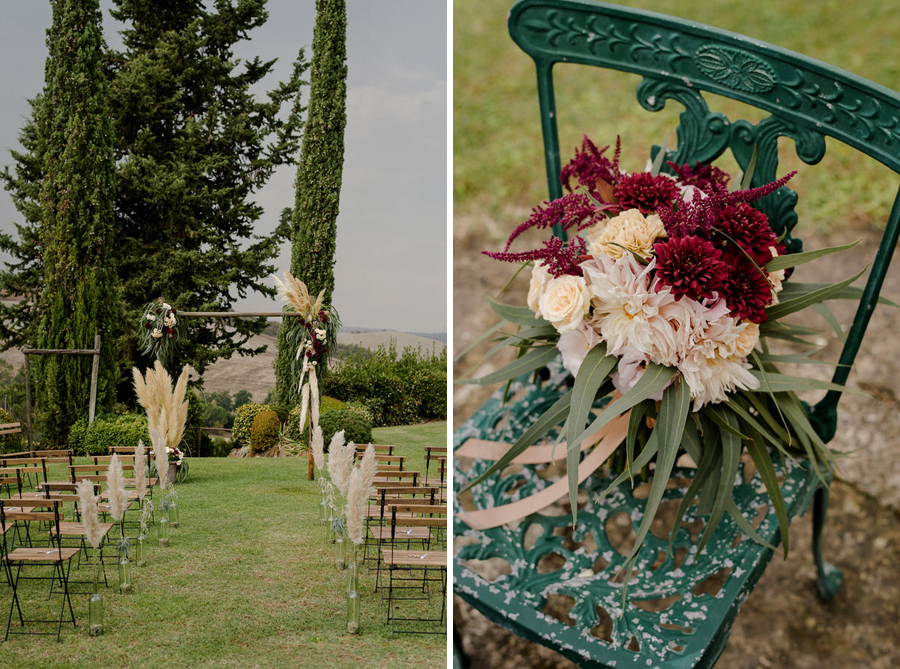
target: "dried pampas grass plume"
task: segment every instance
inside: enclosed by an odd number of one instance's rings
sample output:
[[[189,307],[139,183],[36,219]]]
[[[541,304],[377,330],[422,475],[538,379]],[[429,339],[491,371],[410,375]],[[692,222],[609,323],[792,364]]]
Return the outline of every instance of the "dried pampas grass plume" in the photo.
[[[98,550],[103,538],[103,531],[99,521],[98,512],[98,506],[99,498],[94,495],[94,484],[90,481],[85,479],[79,482],[77,486],[77,490],[81,506],[82,525],[83,525],[87,539],[94,549]]]
[[[337,484],[336,475],[336,471],[338,467],[339,453],[344,445],[344,430],[341,430],[334,435],[329,446],[328,469],[329,475],[333,483]]]
[[[285,271],[284,274],[285,279],[283,283],[277,276],[273,275],[276,284],[277,290],[282,299],[296,311],[306,317],[312,312],[312,304],[307,287],[303,282],[296,279],[289,271]]]
[[[141,439],[135,449],[134,460],[134,470],[135,486],[137,493],[139,499],[143,499],[147,491],[146,464],[147,464],[146,449]]]
[[[168,470],[168,457],[165,445],[159,432],[155,430],[150,430],[151,441],[153,445],[154,460],[156,467],[159,484],[161,488],[165,487]]]
[[[373,485],[377,472],[378,463],[377,462],[375,450],[371,442],[367,447],[365,451],[359,468],[361,473],[362,485],[364,486],[365,494],[367,498],[374,493]]]
[[[114,454],[110,461],[106,474],[110,509],[110,514],[117,523],[122,520],[127,504],[127,495],[124,485],[124,478],[122,465],[118,458],[118,455]]]
[[[354,442],[350,441],[345,443],[336,456],[336,476],[333,477],[334,482],[345,501],[348,497],[348,491],[350,474],[354,467],[356,447]]]
[[[347,532],[350,539],[356,546],[362,544],[363,538],[364,515],[369,496],[365,480],[365,476],[360,468],[353,468],[349,477],[346,513],[347,521]]]
[[[312,436],[311,447],[315,465],[318,470],[322,470],[325,465],[324,450],[324,439],[320,425],[314,425]]]

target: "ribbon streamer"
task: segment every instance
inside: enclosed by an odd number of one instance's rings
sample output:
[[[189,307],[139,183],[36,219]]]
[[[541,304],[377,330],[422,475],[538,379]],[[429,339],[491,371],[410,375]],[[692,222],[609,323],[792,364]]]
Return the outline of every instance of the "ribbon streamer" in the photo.
[[[457,517],[473,529],[480,530],[496,527],[518,520],[543,509],[557,501],[568,493],[568,480],[563,478],[544,489],[523,499],[507,504],[487,509],[458,513]],[[630,412],[626,413],[614,419],[585,442],[597,442],[597,447],[579,464],[577,479],[578,484],[582,483],[588,476],[601,466],[625,439],[627,434]],[[551,449],[552,445],[542,447],[531,447],[512,462],[520,462],[519,458],[526,457],[528,463],[541,462],[529,459],[534,456],[527,453],[533,449]],[[482,442],[492,446],[490,450],[495,451],[497,446],[507,446],[502,451],[508,450],[509,446],[495,442]],[[489,457],[479,450],[478,457],[485,459],[497,459]],[[469,443],[468,441],[454,453],[460,456],[460,451]],[[561,451],[565,456],[565,447]],[[540,451],[536,450],[535,455]]]

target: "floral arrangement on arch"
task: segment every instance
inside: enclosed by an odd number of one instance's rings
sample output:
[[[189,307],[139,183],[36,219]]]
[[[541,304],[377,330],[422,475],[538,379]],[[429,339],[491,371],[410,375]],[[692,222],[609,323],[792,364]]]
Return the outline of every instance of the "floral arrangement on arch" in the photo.
[[[741,453],[745,447],[759,470],[775,509],[787,549],[787,514],[771,456],[773,450],[790,459],[800,452],[817,467],[831,468],[834,456],[812,426],[795,390],[844,388],[828,382],[779,374],[774,363],[785,359],[769,352],[767,338],[807,343],[808,329],[781,321],[783,317],[827,300],[856,293],[849,286],[859,275],[830,286],[790,282],[791,268],[848,246],[790,255],[770,227],[767,216],[751,204],[782,187],[794,173],[758,188],[729,188],[730,176],[715,166],[667,164],[671,174],[662,173],[663,148],[647,172],[626,172],[619,167],[620,143],[611,158],[585,137],[581,150],[560,174],[568,193],[533,210],[531,217],[515,229],[502,252],[484,252],[495,260],[532,263],[527,307],[491,303],[495,312],[519,330],[506,336],[505,343],[517,349],[517,359],[496,372],[470,382],[495,383],[538,371],[558,357],[574,378],[564,395],[470,487],[499,471],[564,420],[569,498],[574,518],[581,452],[600,434],[618,422],[620,438],[607,447],[617,476],[608,491],[656,462],[647,507],[630,560],[634,560],[653,519],[678,456],[685,452],[710,475],[703,485],[713,486],[723,508],[732,494]],[[569,235],[568,241],[554,235],[535,249],[511,253],[511,245],[526,230],[556,227]],[[693,485],[679,507],[674,529],[700,489]],[[713,513],[700,540],[699,551],[707,544],[719,519]],[[760,542],[749,522],[737,521],[745,532]],[[718,457],[720,465],[704,467],[703,459]],[[591,412],[598,400],[607,402],[597,416]],[[791,362],[811,362],[799,354]]]
[[[185,336],[184,328],[180,325],[177,316],[177,309],[165,302],[161,297],[144,305],[141,310],[140,324],[138,328],[138,337],[142,353],[155,358],[165,365],[171,358],[179,343],[184,340]]]
[[[292,365],[292,377],[298,380],[296,389],[301,395],[301,413],[299,425],[303,426],[309,412],[311,429],[318,425],[319,413],[319,401],[317,368],[326,366],[330,352],[336,348],[337,334],[340,327],[340,320],[333,306],[324,304],[324,288],[314,300],[310,295],[307,286],[285,270],[283,282],[274,276],[279,294],[285,303],[283,311],[298,313],[299,326],[287,329],[286,343],[297,351]]]

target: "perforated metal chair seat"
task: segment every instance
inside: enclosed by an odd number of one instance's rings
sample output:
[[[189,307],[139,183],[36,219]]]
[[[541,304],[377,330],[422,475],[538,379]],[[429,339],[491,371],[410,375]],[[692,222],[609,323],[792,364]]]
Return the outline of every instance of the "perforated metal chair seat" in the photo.
[[[454,522],[455,541],[465,544],[454,558],[454,591],[491,620],[529,640],[548,645],[584,667],[711,667],[723,649],[734,617],[773,555],[771,550],[746,537],[727,514],[701,555],[695,554],[700,527],[693,504],[676,536],[674,554],[668,554],[668,533],[649,533],[628,588],[624,605],[620,570],[626,558],[610,541],[606,523],[621,512],[636,532],[643,516],[644,500],[634,497],[629,481],[601,498],[613,477],[592,476],[580,487],[588,501],[578,511],[578,526],[573,532],[571,514],[555,515],[534,514],[511,526],[474,531],[458,518]],[[559,374],[543,384],[514,384],[515,399],[504,406],[500,390],[496,393],[454,434],[454,449],[471,437],[511,443],[560,397],[564,385]],[[528,465],[473,487],[471,501],[479,509],[516,501],[553,483],[541,475],[547,466]],[[738,510],[751,522],[762,516],[757,532],[773,545],[779,542],[778,524],[758,472],[745,481],[743,464],[734,490]],[[805,513],[817,490],[822,494],[821,482],[804,459],[778,468],[789,516]],[[457,493],[492,463],[477,460],[466,470],[467,461],[458,464],[453,479]],[[509,565],[510,572],[490,581],[475,571],[479,562],[497,557]],[[696,470],[681,467],[672,477],[684,486],[668,489],[664,498],[677,505]],[[823,564],[821,588],[836,590],[842,578],[839,571]],[[464,511],[461,496],[456,494],[455,512]],[[545,612],[555,605],[559,610],[555,616]]]

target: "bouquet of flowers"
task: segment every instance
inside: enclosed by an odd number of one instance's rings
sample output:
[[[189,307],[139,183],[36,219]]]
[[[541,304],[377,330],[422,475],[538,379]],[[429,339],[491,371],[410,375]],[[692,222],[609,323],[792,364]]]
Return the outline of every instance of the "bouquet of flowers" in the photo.
[[[174,462],[180,467],[182,464],[184,458],[184,454],[179,448],[175,447],[166,447],[165,451],[169,462]]]
[[[568,194],[538,208],[512,233],[503,252],[484,252],[496,260],[533,263],[526,308],[492,303],[497,314],[519,329],[503,341],[517,348],[517,360],[474,382],[495,383],[538,371],[558,357],[573,378],[568,389],[472,486],[499,471],[564,420],[569,499],[575,519],[579,460],[593,437],[616,421],[623,422],[622,439],[612,447],[615,480],[607,491],[655,466],[645,513],[629,560],[636,559],[679,456],[686,452],[697,467],[697,474],[678,510],[672,535],[703,486],[713,486],[717,500],[698,547],[701,552],[730,503],[741,455],[745,447],[761,475],[777,515],[787,552],[787,514],[771,453],[790,459],[802,453],[819,472],[830,470],[835,456],[817,433],[795,391],[811,389],[844,390],[841,385],[778,373],[776,361],[807,362],[805,355],[779,356],[769,351],[768,338],[804,343],[810,329],[783,322],[783,317],[832,298],[854,294],[849,286],[859,275],[833,285],[793,284],[787,280],[793,267],[846,247],[791,254],[770,227],[767,216],[751,204],[781,188],[794,173],[761,187],[729,189],[730,176],[714,166],[669,164],[670,174],[662,173],[664,148],[647,171],[630,173],[619,168],[620,144],[611,159],[586,138],[581,149],[560,174]],[[510,253],[510,245],[527,229],[553,227],[570,237],[553,236],[536,249]],[[736,519],[743,531],[759,540],[749,522]]]
[[[185,338],[184,329],[179,324],[177,317],[177,310],[161,298],[144,305],[141,311],[141,320],[138,329],[138,336],[143,354],[154,357],[164,364],[168,361],[177,346]]]

